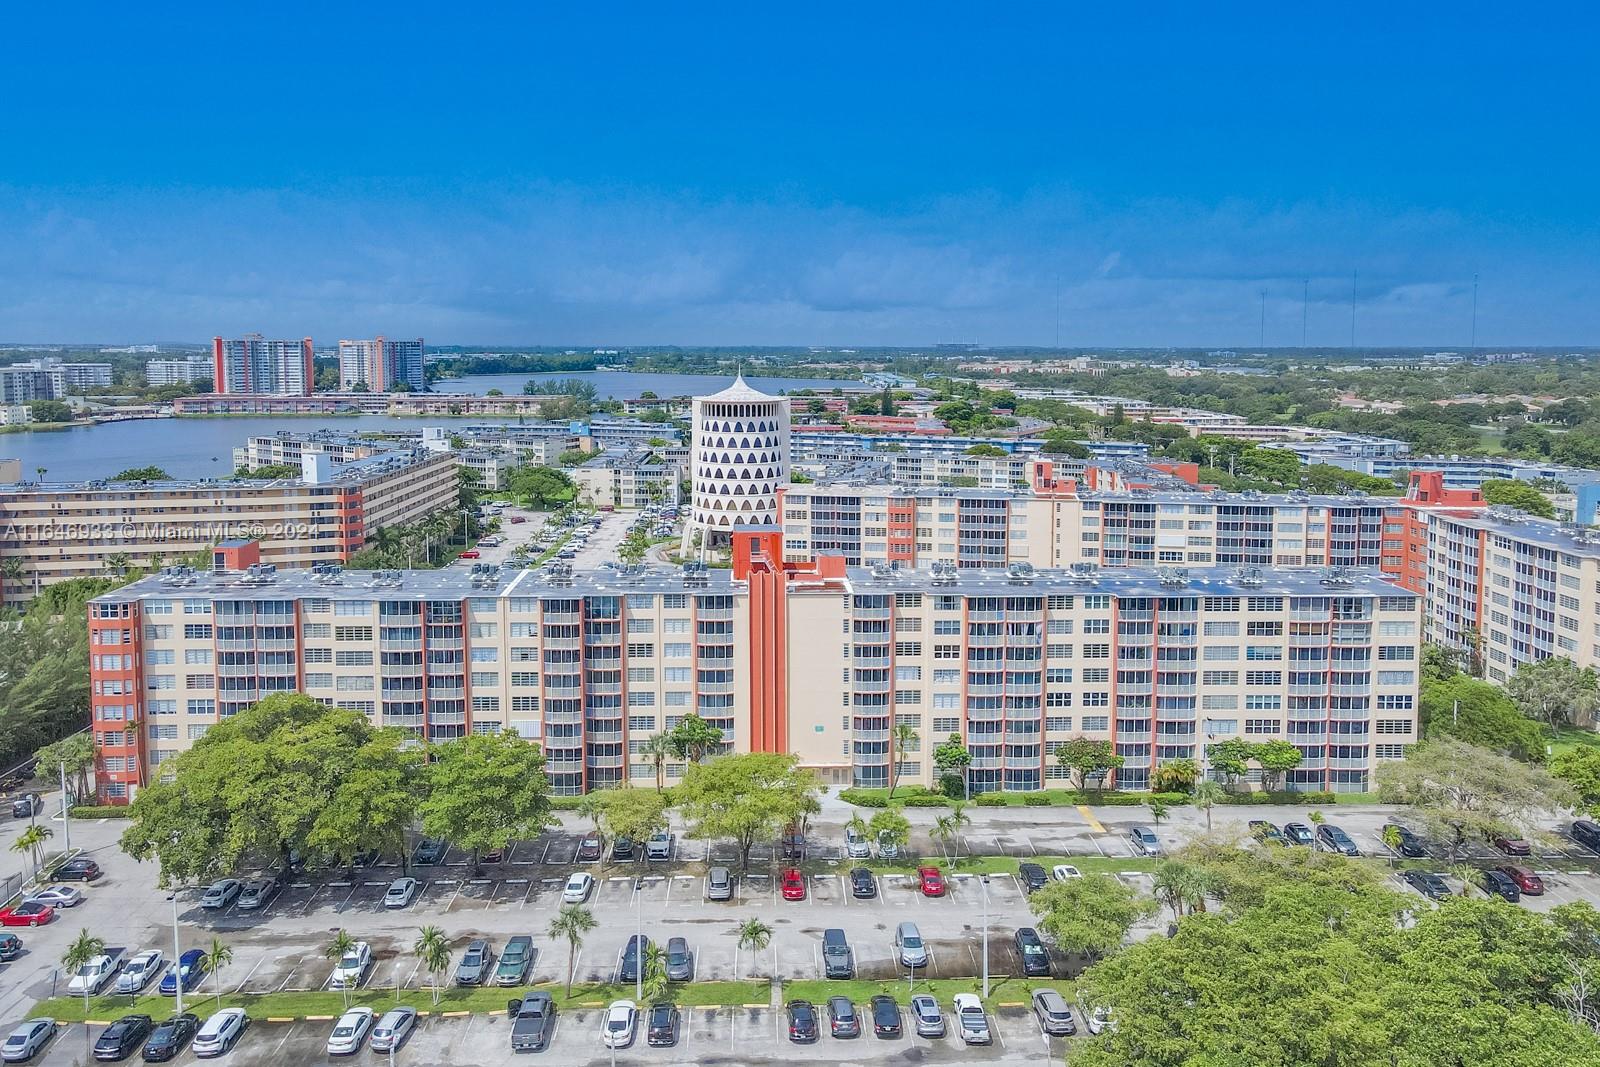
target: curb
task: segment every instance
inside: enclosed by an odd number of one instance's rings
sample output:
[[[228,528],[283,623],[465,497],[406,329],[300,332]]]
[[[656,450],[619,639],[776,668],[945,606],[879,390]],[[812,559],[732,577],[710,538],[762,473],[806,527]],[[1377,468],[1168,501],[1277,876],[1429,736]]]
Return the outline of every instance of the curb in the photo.
[[[305,1021],[333,1021],[338,1017],[331,1015],[308,1015],[299,1018]]]
[[[292,1023],[300,1020],[296,1017],[269,1016],[264,1021],[268,1023]]]

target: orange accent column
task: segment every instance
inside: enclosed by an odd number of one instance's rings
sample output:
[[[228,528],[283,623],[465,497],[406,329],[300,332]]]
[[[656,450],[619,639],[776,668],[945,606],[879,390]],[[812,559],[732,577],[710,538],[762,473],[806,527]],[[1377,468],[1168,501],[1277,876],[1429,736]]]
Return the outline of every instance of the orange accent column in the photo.
[[[787,701],[787,578],[782,565],[782,533],[776,527],[760,527],[736,531],[733,535],[733,576],[747,581],[748,593],[751,709],[749,731],[751,752],[789,752]]]

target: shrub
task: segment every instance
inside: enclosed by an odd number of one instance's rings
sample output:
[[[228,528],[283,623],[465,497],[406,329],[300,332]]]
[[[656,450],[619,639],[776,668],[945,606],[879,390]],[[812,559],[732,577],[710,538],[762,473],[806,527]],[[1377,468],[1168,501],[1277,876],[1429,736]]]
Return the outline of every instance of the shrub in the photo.
[[[1193,797],[1189,792],[1162,792],[1151,794],[1150,798],[1170,806],[1191,804]]]
[[[77,819],[104,819],[109,818],[126,819],[131,817],[131,807],[126,805],[114,806],[74,805],[69,810],[71,817]]]
[[[1027,793],[1023,795],[1023,804],[1026,806],[1049,806],[1053,804],[1053,798],[1043,793]]]
[[[979,795],[973,802],[977,807],[999,807],[1008,806],[1008,801],[1003,793],[990,792]]]
[[[845,802],[856,806],[872,808],[887,808],[889,804],[887,797],[884,793],[857,789],[842,789],[839,794],[839,798]]]
[[[941,794],[919,794],[905,798],[904,807],[944,807],[950,804],[949,798]]]

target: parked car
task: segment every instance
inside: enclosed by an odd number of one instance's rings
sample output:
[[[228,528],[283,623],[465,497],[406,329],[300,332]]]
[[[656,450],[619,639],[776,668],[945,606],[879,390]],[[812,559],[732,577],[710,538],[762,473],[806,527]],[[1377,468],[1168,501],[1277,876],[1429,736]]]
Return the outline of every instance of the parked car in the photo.
[[[156,1025],[145,1042],[141,1054],[144,1062],[165,1062],[173,1059],[192,1041],[200,1026],[198,1015],[186,1012],[174,1016]]]
[[[537,1051],[546,1045],[553,1026],[555,1007],[550,993],[542,991],[532,991],[520,1000],[511,1002],[514,1006],[511,1011],[513,1022],[511,1033],[511,1044],[513,1051]]]
[[[875,877],[869,869],[857,867],[850,870],[851,895],[857,899],[867,899],[877,897],[877,885]]]
[[[130,1014],[117,1019],[104,1029],[94,1043],[92,1053],[96,1061],[119,1061],[126,1058],[143,1044],[153,1027],[151,1016],[142,1014]]]
[[[1129,833],[1130,842],[1136,855],[1155,857],[1162,855],[1162,847],[1157,836],[1152,828],[1143,825],[1133,827]]]
[[[1076,866],[1065,864],[1060,864],[1052,866],[1052,875],[1055,880],[1063,882],[1081,878],[1082,874]]]
[[[0,926],[23,926],[34,927],[47,924],[55,918],[55,909],[46,903],[24,901],[13,906],[0,911]]]
[[[1507,901],[1513,903],[1520,902],[1521,890],[1512,878],[1499,870],[1486,870],[1481,873],[1481,884],[1486,893],[1494,896],[1498,896]]]
[[[666,947],[666,973],[669,981],[685,982],[692,980],[694,971],[694,957],[688,946],[686,937],[670,937]]]
[[[74,907],[82,903],[85,897],[81,890],[67,885],[51,885],[28,895],[27,900],[46,904],[56,909],[65,909]]]
[[[620,835],[614,841],[612,851],[612,860],[630,860],[634,858],[635,850],[635,843],[632,838],[626,835]]]
[[[432,866],[442,863],[448,851],[448,843],[442,839],[424,838],[416,845],[412,862],[414,866]]]
[[[1024,975],[1030,977],[1048,976],[1052,973],[1048,950],[1036,931],[1030,927],[1022,927],[1017,930],[1014,936],[1015,943],[1020,957]]]
[[[406,907],[416,894],[419,884],[417,879],[408,876],[396,879],[390,883],[383,899],[383,906],[387,909],[398,909]]]
[[[1600,852],[1600,824],[1592,820],[1581,819],[1574,821],[1570,829],[1570,835],[1574,841],[1593,851]]]
[[[918,868],[919,887],[923,895],[927,897],[939,897],[945,895],[945,883],[941,871],[936,866],[923,866]]]
[[[136,994],[145,988],[160,972],[165,962],[162,953],[158,950],[144,950],[129,958],[118,975],[116,981],[116,992],[123,994]]]
[[[1283,836],[1290,845],[1307,846],[1313,845],[1315,838],[1311,829],[1307,824],[1296,822],[1288,822],[1283,827]]]
[[[521,524],[526,522],[527,520],[525,516],[517,515],[513,515],[508,520],[510,524]]]
[[[842,996],[828,998],[827,1009],[831,1036],[835,1038],[854,1038],[860,1036],[861,1030],[860,1016],[850,998]]]
[[[117,960],[110,955],[102,953],[81,964],[68,982],[67,992],[74,996],[97,995],[115,977]]]
[[[1531,896],[1542,895],[1546,890],[1541,878],[1534,871],[1527,867],[1513,864],[1501,864],[1495,869],[1507,876],[1515,883],[1522,894]]]
[[[570,876],[563,890],[562,901],[566,904],[574,904],[583,903],[588,897],[593,888],[594,882],[593,876],[585,872],[577,872]]]
[[[12,816],[16,818],[29,818],[43,812],[44,806],[41,794],[34,792],[21,795],[13,799],[11,807]]]
[[[1403,872],[1402,877],[1404,881],[1430,900],[1441,901],[1449,898],[1452,894],[1450,888],[1438,874],[1428,871],[1413,869]]]
[[[935,998],[927,994],[917,994],[912,997],[910,1003],[910,1013],[914,1022],[916,1035],[924,1037],[941,1037],[945,1034],[946,1024],[941,1010]]]
[[[397,1007],[389,1010],[374,1024],[368,1044],[370,1049],[375,1052],[387,1052],[399,1049],[414,1028],[417,1020],[417,1011],[409,1007]]]
[[[1086,1013],[1086,1026],[1090,1035],[1098,1035],[1108,1030],[1114,1029],[1114,1022],[1107,1007],[1095,1007]]]
[[[666,860],[670,859],[672,847],[672,834],[663,831],[652,835],[646,842],[646,859],[651,860]]]
[[[1048,1035],[1057,1036],[1070,1036],[1076,1034],[1077,1029],[1073,1011],[1064,997],[1054,989],[1041,989],[1034,992],[1032,998],[1033,1010],[1041,1030]]]
[[[360,1050],[374,1021],[373,1008],[362,1006],[347,1009],[335,1022],[326,1044],[326,1050],[331,1055],[350,1055]]]
[[[30,1059],[45,1047],[58,1031],[58,1024],[52,1019],[40,1018],[24,1022],[15,1028],[0,1047],[0,1059],[7,1063],[22,1063]]]
[[[822,955],[825,977],[829,979],[848,979],[854,976],[853,953],[843,928],[828,928],[823,931],[822,946]]]
[[[605,1014],[602,1025],[602,1037],[605,1047],[615,1049],[628,1048],[634,1040],[637,1023],[637,1008],[635,1002],[626,999],[613,1001]]]
[[[1041,865],[1029,862],[1019,864],[1018,877],[1026,893],[1030,894],[1048,884],[1049,880],[1047,873]]]
[[[870,998],[869,1011],[872,1017],[875,1035],[881,1038],[898,1037],[902,1034],[901,1018],[898,1006],[893,997],[881,994]]]
[[[1347,856],[1355,857],[1360,855],[1360,849],[1344,829],[1338,826],[1326,823],[1319,826],[1316,832],[1318,845],[1325,850]]]
[[[480,559],[480,552],[475,549],[470,549],[459,553],[458,559],[475,560]]]
[[[670,1003],[657,1003],[651,1006],[647,1014],[647,1044],[652,1047],[673,1047],[677,1041],[680,1014],[678,1009]]]
[[[713,867],[708,870],[705,890],[707,899],[713,901],[722,901],[731,900],[733,896],[733,881],[730,871],[725,867]]]
[[[483,853],[480,858],[480,862],[486,864],[499,864],[505,861],[505,850],[502,848],[493,848]]]
[[[494,984],[502,987],[519,985],[525,980],[533,958],[532,938],[527,935],[517,935],[508,939],[494,973]]]
[[[926,946],[915,923],[907,921],[899,923],[897,927],[894,942],[900,964],[910,968],[927,967],[928,959]]]
[[[1491,842],[1496,849],[1509,856],[1531,856],[1531,844],[1525,839],[1505,834],[1491,835]]]
[[[276,878],[266,877],[246,882],[239,896],[236,906],[240,911],[260,909],[270,903],[280,890],[280,884]]]
[[[1252,837],[1260,841],[1273,841],[1284,844],[1284,836],[1281,830],[1273,823],[1263,820],[1248,820],[1247,828]]]
[[[240,894],[244,885],[239,879],[226,878],[213,883],[203,894],[199,902],[201,908],[209,910],[219,910],[228,907]]]
[[[869,858],[871,854],[871,845],[866,836],[847,826],[846,831],[846,857],[857,859]]]
[[[12,933],[0,934],[0,961],[13,961],[21,954],[23,943],[19,937]]]
[[[77,857],[60,864],[50,876],[53,880],[93,882],[103,874],[101,867],[93,860],[85,857]]]
[[[819,1036],[818,1018],[814,1005],[809,1001],[797,999],[788,1002],[786,1006],[789,1040],[798,1043],[807,1043],[816,1041]]]
[[[781,874],[781,892],[783,899],[790,901],[797,901],[804,900],[806,896],[806,888],[804,876],[797,868],[787,868]]]
[[[200,949],[191,949],[183,952],[177,961],[169,966],[162,978],[158,988],[161,995],[176,996],[180,980],[184,991],[190,991],[199,983],[206,973],[204,962],[205,954]]]
[[[363,940],[356,942],[342,954],[327,982],[330,989],[358,988],[372,961],[371,945]]]
[[[1392,832],[1396,839],[1394,849],[1400,856],[1408,858],[1424,858],[1427,854],[1423,840],[1409,828],[1399,824],[1390,823],[1383,826],[1380,832],[1380,838],[1387,844]]]
[[[986,1045],[991,1043],[992,1039],[986,1014],[978,997],[970,993],[959,993],[953,999],[953,1014],[957,1022],[958,1033],[966,1045]]]
[[[632,982],[637,979],[643,956],[648,953],[651,943],[648,936],[636,934],[630,936],[623,949],[617,978],[621,982]]]
[[[475,939],[469,943],[456,967],[455,981],[458,986],[470,986],[481,985],[487,976],[494,956],[486,939]]]
[[[250,1024],[250,1020],[244,1009],[233,1007],[222,1009],[209,1017],[198,1030],[191,1046],[193,1052],[197,1057],[206,1058],[221,1056],[233,1048]]]
[[[795,825],[787,826],[780,838],[780,849],[782,858],[789,859],[804,859],[806,855],[807,843],[804,833]]]
[[[601,859],[603,852],[603,841],[600,836],[591,834],[580,839],[576,857],[577,862],[596,862]]]

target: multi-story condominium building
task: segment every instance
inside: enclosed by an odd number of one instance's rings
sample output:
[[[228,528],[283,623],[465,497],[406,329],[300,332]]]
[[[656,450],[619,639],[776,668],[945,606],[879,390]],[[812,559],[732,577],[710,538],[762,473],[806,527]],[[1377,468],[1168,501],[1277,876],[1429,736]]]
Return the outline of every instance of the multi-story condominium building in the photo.
[[[211,381],[215,371],[214,360],[199,356],[183,358],[149,360],[145,365],[146,381],[151,387],[190,384],[202,381]]]
[[[243,537],[259,541],[262,560],[291,568],[345,560],[382,527],[409,523],[458,504],[458,483],[455,458],[418,452],[388,452],[339,467],[316,455],[305,456],[303,477],[272,480],[204,479],[125,483],[26,484],[0,489],[0,555],[19,560],[19,569],[2,580],[5,602],[29,599],[44,585],[71,578],[102,575],[115,566],[153,568],[176,562],[227,539]]]
[[[406,450],[408,446],[398,443],[368,439],[327,430],[316,430],[304,432],[284,431],[247,438],[244,445],[233,450],[234,470],[252,470],[263,467],[289,465],[299,468],[306,455],[322,455],[333,464],[345,464],[397,449]]]
[[[779,530],[747,527],[732,532],[732,570],[637,568],[576,573],[559,564],[536,572],[479,566],[424,572],[273,571],[267,568],[157,575],[95,599],[89,607],[93,718],[102,801],[122,803],[213,724],[271,693],[296,691],[432,739],[511,729],[543,745],[554,790],[567,794],[656,777],[644,743],[692,710],[722,730],[730,750],[792,752],[832,784],[885,784],[893,761],[892,727],[905,722],[920,736],[899,767],[901,782],[932,784],[931,748],[953,733],[972,751],[974,790],[1036,790],[1065,776],[1052,757],[1053,746],[1077,736],[1108,739],[1125,759],[1116,784],[1139,789],[1166,759],[1206,759],[1207,745],[1230,737],[1290,739],[1304,756],[1285,784],[1292,790],[1364,791],[1378,762],[1399,757],[1416,736],[1419,597],[1380,580],[1315,570],[1067,571],[847,568],[838,556],[786,565]]]
[[[677,503],[684,465],[655,450],[636,448],[621,452],[605,452],[569,472],[577,486],[579,500],[591,504],[629,509],[640,509],[659,503]]]
[[[726,390],[693,400],[691,458],[692,500],[679,551],[705,554],[715,545],[727,544],[730,534],[740,527],[769,525],[777,520],[778,492],[790,481],[790,400],[769,395],[749,387],[740,374]]]
[[[25,405],[36,401],[57,399],[64,395],[64,391],[58,390],[56,377],[49,371],[40,368],[33,363],[25,363],[0,368],[0,405]]]
[[[682,442],[682,436],[676,427],[634,418],[595,415],[585,423],[578,423],[580,435],[590,438],[593,447],[603,449],[649,446],[652,441],[665,441],[676,444]]]
[[[420,392],[427,388],[424,373],[424,339],[396,340],[380,336],[370,340],[340,340],[338,350],[341,390],[353,390],[360,386],[371,392],[393,391],[398,384],[411,391]]]
[[[827,462],[874,457],[884,454],[900,455],[965,454],[975,445],[993,446],[1009,453],[1037,453],[1046,442],[1038,438],[977,437],[948,435],[826,433],[796,429],[791,436],[792,458],[797,462]],[[1080,441],[1094,459],[1144,460],[1149,456],[1150,446],[1142,441]]]
[[[1366,435],[1339,433],[1326,433],[1313,440],[1280,443],[1274,446],[1296,454],[1304,465],[1324,464],[1360,470],[1363,462],[1368,460],[1389,459],[1406,456],[1411,449],[1408,442]]]
[[[176,414],[325,414],[356,413],[430,417],[539,416],[544,405],[556,398],[524,395],[512,396],[477,396],[461,394],[373,393],[340,393],[307,395],[210,394],[177,398],[172,404]]]
[[[1358,472],[1385,478],[1402,477],[1413,471],[1437,471],[1442,477],[1444,487],[1451,489],[1478,489],[1485,480],[1508,480],[1559,483],[1565,490],[1549,494],[1560,518],[1592,526],[1600,519],[1600,471],[1545,462],[1536,462],[1504,457],[1404,456],[1396,458],[1351,459],[1329,462]]]
[[[312,393],[315,378],[313,366],[313,344],[311,339],[291,340],[266,339],[261,334],[251,334],[239,339],[213,338],[213,379],[215,393],[220,395],[235,394],[266,396],[304,396]]]
[[[521,465],[515,453],[501,450],[482,448],[467,448],[453,453],[460,467],[472,471],[477,475],[479,485],[487,491],[496,492],[508,488],[510,474]]]

